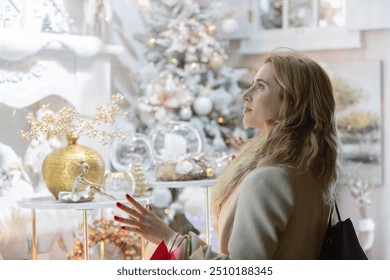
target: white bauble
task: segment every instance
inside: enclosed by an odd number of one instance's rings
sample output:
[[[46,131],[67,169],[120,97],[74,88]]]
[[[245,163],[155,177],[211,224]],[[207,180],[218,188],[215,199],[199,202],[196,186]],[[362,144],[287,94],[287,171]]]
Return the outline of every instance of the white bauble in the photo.
[[[154,188],[152,192],[153,201],[153,205],[156,207],[160,208],[164,208],[168,207],[172,200],[172,195],[168,188]]]
[[[180,162],[176,165],[175,171],[179,174],[187,174],[191,172],[194,168],[194,164],[190,161],[188,160],[184,160]]]
[[[237,20],[233,18],[228,18],[224,20],[223,20],[221,28],[224,33],[229,34],[230,34],[237,30],[238,26],[239,26]]]
[[[213,105],[213,104],[210,98],[203,96],[201,96],[196,99],[193,104],[193,108],[196,114],[201,116],[203,115],[207,115],[211,112]]]
[[[188,67],[186,68],[188,68],[190,73],[195,73],[195,74],[200,72],[201,68],[201,67],[200,63],[194,62],[192,63],[190,63]]]
[[[167,116],[167,112],[165,108],[162,107],[158,109],[155,113],[155,118],[159,120],[165,119]]]
[[[204,194],[202,189],[200,189],[196,191],[193,191],[190,199],[187,199],[184,203],[184,212],[185,216],[190,223],[197,229],[202,233],[206,232],[205,224],[206,224],[205,220],[204,201]]]
[[[190,106],[184,106],[186,107],[182,107],[180,111],[180,116],[182,120],[186,120],[186,121],[191,119],[192,115],[192,110]]]
[[[183,203],[186,214],[188,213],[194,216],[198,216],[204,212],[204,193],[202,189],[201,188],[193,187],[188,187],[184,189],[183,189],[179,196],[179,200]]]
[[[186,213],[189,213],[194,216],[198,216],[202,214],[204,205],[204,200],[203,196],[194,196],[193,199],[186,201],[185,205],[185,209]]]

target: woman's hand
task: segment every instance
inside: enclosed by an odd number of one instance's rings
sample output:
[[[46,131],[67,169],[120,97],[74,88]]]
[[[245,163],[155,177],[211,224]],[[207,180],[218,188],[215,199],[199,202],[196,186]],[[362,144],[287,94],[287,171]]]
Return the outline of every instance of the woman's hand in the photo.
[[[240,149],[245,143],[245,141],[241,138],[243,137],[239,137],[237,138],[233,138],[233,142],[232,143],[234,148],[238,150],[240,150]]]
[[[133,207],[133,208],[127,206],[121,203],[117,202],[117,207],[124,212],[130,216],[126,218],[118,216],[114,216],[114,220],[123,224],[120,229],[133,232],[138,234],[146,240],[155,244],[158,244],[162,241],[168,242],[168,240],[176,233],[158,216],[152,212],[152,208],[150,206],[144,207],[131,197],[130,195],[126,194],[126,198]]]

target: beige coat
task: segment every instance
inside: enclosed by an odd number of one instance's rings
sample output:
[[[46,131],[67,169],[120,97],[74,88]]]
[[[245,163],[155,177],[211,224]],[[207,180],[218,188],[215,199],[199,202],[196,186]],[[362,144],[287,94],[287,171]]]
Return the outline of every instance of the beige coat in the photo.
[[[211,247],[201,240],[196,234],[190,233],[191,243],[187,249],[190,253],[189,259],[234,259],[238,260],[253,259],[317,259],[325,235],[329,214],[329,207],[325,206],[318,186],[320,183],[307,174],[298,173],[292,169],[285,166],[270,166],[259,168],[251,172],[232,193],[222,208],[218,225],[219,233],[220,253],[212,252]],[[184,242],[181,247],[181,255],[184,256]]]

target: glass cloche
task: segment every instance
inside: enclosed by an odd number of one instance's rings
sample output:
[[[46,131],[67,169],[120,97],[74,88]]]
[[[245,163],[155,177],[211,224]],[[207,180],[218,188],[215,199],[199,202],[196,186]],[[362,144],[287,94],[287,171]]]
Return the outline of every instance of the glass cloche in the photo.
[[[200,134],[196,128],[190,122],[174,121],[168,121],[170,122],[159,123],[151,133],[151,144],[155,157],[157,161],[176,161],[189,154],[200,154],[203,150],[203,142]]]
[[[124,199],[126,195],[127,194],[132,195],[130,196],[134,195],[136,186],[134,177],[131,172],[110,172],[105,175],[105,191],[109,194],[113,196],[117,199]]]
[[[128,172],[132,169],[133,165],[139,162],[145,172],[152,167],[153,163],[153,153],[151,145],[149,138],[145,135],[140,133],[132,133],[128,135],[124,141],[116,137],[111,143],[110,148],[110,159],[112,164],[116,171],[121,172]]]

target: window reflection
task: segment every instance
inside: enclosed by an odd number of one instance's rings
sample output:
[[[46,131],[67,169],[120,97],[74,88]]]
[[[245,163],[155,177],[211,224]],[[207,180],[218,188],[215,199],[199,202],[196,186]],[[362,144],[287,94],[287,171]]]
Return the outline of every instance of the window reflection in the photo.
[[[344,26],[346,17],[345,8],[345,0],[258,0],[259,11],[261,28],[266,29],[294,28],[305,27],[321,27]]]
[[[314,24],[314,19],[313,14],[314,16],[313,5],[313,0],[289,0],[288,7],[289,23],[289,27],[306,27],[313,26]]]
[[[258,4],[259,10],[261,27],[264,29],[273,29],[282,28],[283,16],[282,18],[283,12],[283,0],[275,0],[277,1],[269,0],[258,0]]]
[[[321,27],[338,26],[345,26],[346,17],[345,8],[345,0],[320,0],[319,23],[317,24]]]

